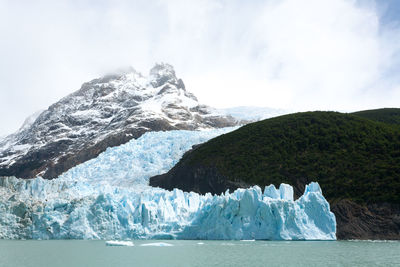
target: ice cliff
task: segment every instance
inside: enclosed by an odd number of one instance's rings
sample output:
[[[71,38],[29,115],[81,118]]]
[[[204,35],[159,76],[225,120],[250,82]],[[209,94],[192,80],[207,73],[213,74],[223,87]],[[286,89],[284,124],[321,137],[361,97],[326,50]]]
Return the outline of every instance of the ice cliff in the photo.
[[[335,239],[336,225],[335,218],[317,183],[312,183],[307,186],[303,196],[294,201],[292,187],[282,183],[278,190],[272,185],[262,190],[257,186],[246,189],[239,189],[232,193],[227,192],[221,195],[189,193],[176,189],[172,191],[149,187],[147,183],[150,176],[169,170],[192,145],[202,142],[232,129],[222,129],[207,131],[186,131],[152,132],[118,147],[110,148],[94,159],[79,165],[53,180],[46,180],[39,178],[25,180],[12,177],[0,177],[0,238],[27,239],[158,239],[219,239],[330,240]]]

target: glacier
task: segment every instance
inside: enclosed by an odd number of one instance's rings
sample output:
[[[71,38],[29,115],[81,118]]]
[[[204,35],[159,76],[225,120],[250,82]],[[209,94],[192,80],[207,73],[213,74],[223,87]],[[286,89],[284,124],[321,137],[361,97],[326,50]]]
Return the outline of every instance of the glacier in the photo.
[[[193,145],[199,144],[207,141],[212,138],[239,128],[237,127],[227,127],[225,128],[204,130],[200,131],[176,130],[170,131],[150,132],[146,133],[140,138],[132,140],[125,144],[115,147],[110,147],[104,152],[94,159],[87,161],[72,168],[58,177],[58,180],[65,180],[78,181],[93,184],[109,184],[119,186],[147,185],[150,177],[164,173],[171,169],[179,160],[185,152],[192,148]]]
[[[203,131],[184,131],[150,132],[119,147],[109,148],[96,158],[77,166],[53,180],[45,180],[40,177],[26,180],[10,177],[0,177],[0,238],[15,239],[87,239],[118,240],[147,239],[225,239],[248,240],[252,239],[275,240],[336,240],[336,220],[317,182],[306,186],[304,194],[297,200],[293,200],[293,187],[282,183],[278,189],[273,185],[268,186],[263,190],[257,186],[217,195],[206,194],[202,195],[192,192],[184,192],[178,189],[170,191],[148,186],[149,177],[168,171],[192,145],[204,142],[211,138],[234,129],[234,128]]]

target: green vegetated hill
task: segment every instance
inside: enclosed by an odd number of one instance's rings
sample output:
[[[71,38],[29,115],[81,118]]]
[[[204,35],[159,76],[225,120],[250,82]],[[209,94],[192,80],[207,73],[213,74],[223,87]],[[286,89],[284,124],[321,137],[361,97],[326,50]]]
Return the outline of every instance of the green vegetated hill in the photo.
[[[362,117],[369,119],[386,123],[400,125],[400,108],[381,108],[383,109],[368,110],[351,113],[354,115]]]
[[[277,186],[283,182],[293,185],[297,196],[303,193],[304,185],[312,181],[319,181],[324,195],[332,205],[338,221],[338,238],[384,238],[397,239],[400,235],[400,126],[379,121],[388,118],[386,110],[380,110],[375,115],[373,111],[354,114],[346,114],[335,112],[308,112],[291,114],[273,118],[246,125],[235,131],[218,137],[196,147],[187,153],[175,167],[165,174],[151,178],[150,184],[170,189],[176,187],[189,191],[220,193],[226,190],[246,185],[256,185],[263,186],[273,184]],[[391,203],[388,208],[381,203]]]
[[[191,153],[189,163],[199,163],[206,166],[215,166],[224,176],[229,177],[234,181],[243,181],[249,184],[267,185],[271,183],[277,185],[283,182],[296,185],[298,180],[318,180],[324,191],[324,195],[329,199],[347,198],[362,202],[393,202],[400,203],[400,131],[389,125],[377,122],[370,121],[350,115],[331,112],[311,112],[287,115],[247,125],[233,132],[214,139]]]

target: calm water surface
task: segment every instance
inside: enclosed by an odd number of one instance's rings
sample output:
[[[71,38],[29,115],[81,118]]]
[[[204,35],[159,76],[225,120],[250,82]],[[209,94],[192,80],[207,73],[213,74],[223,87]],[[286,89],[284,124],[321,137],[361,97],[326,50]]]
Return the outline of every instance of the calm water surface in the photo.
[[[31,240],[27,241],[0,240],[0,266],[112,266],[246,266],[400,266],[400,241],[389,242],[353,241],[255,241],[251,242],[241,241],[134,241],[134,247],[112,247],[106,246],[104,241],[84,241],[70,240],[36,241]],[[173,246],[141,246],[143,245],[158,242],[167,243]]]

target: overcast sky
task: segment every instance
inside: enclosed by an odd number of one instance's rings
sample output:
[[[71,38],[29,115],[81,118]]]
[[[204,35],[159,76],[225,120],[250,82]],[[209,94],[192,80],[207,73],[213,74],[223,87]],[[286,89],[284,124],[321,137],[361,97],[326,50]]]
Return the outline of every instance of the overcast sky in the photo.
[[[40,109],[44,109],[64,96],[80,88],[82,83],[122,67],[131,66],[146,75],[154,62],[167,62],[174,66],[178,76],[183,79],[188,90],[194,93],[202,103],[217,107],[248,105],[297,110],[357,110],[384,107],[400,107],[400,1],[393,0],[387,1],[309,0],[305,1],[291,0],[200,0],[86,1],[39,1],[0,0],[0,136],[17,130],[27,116]]]

